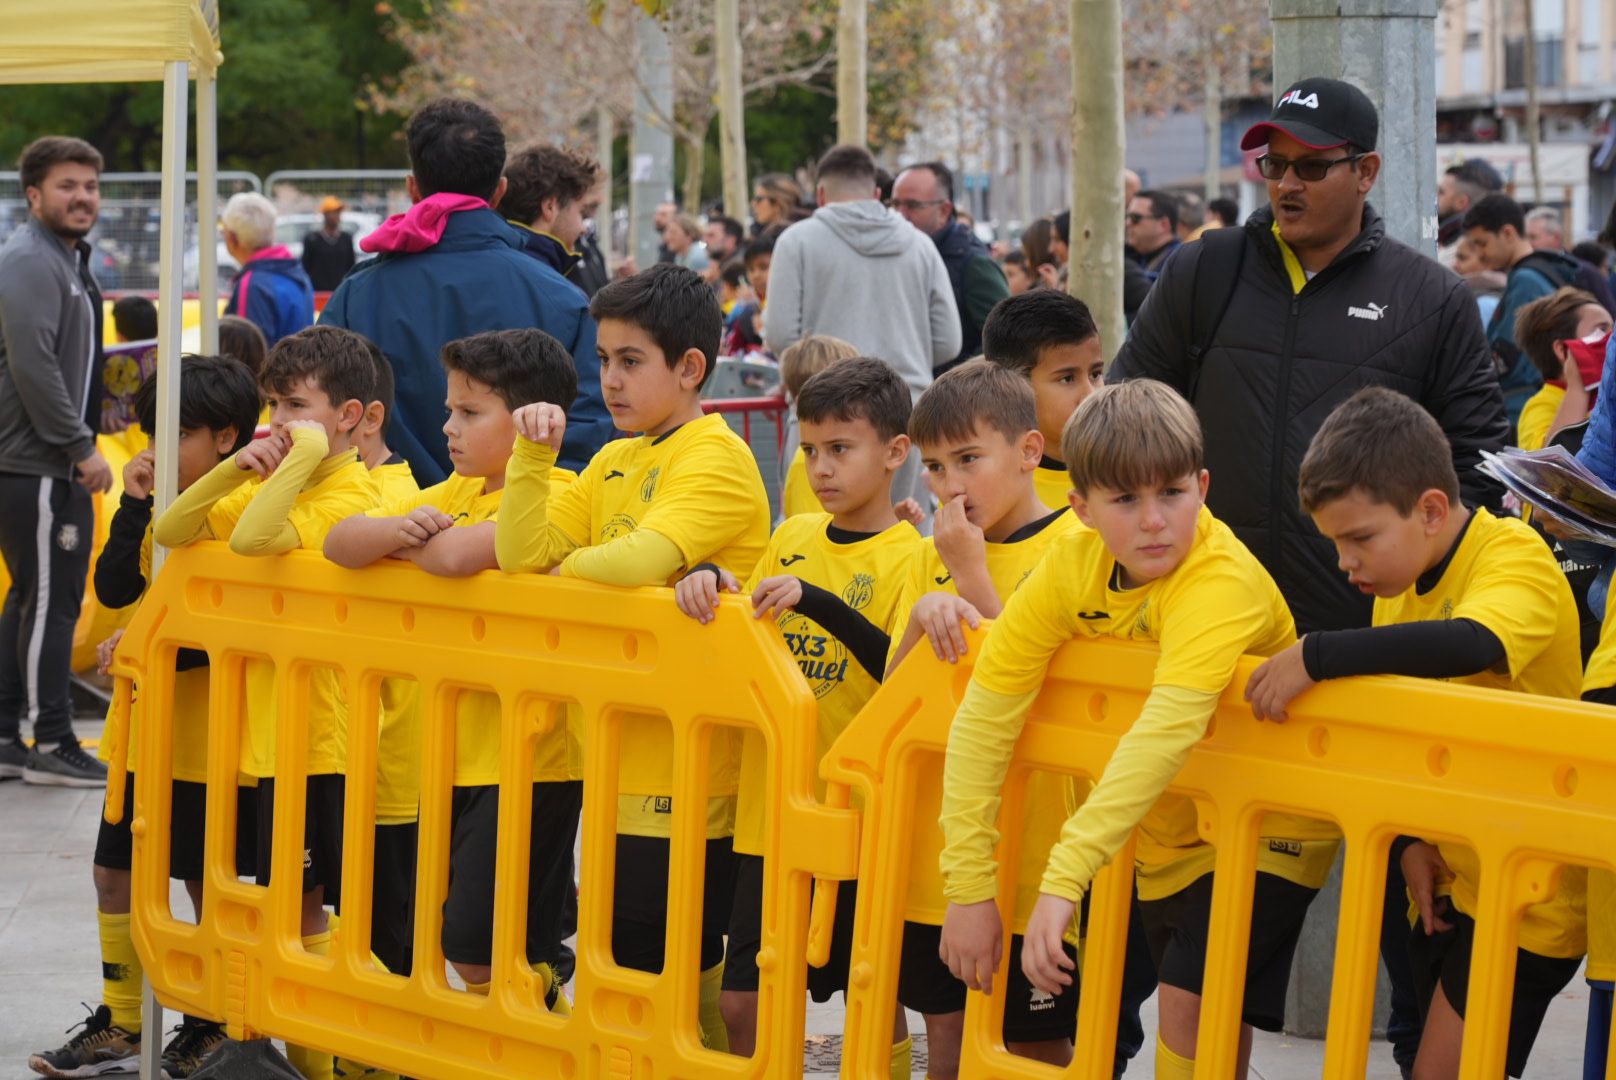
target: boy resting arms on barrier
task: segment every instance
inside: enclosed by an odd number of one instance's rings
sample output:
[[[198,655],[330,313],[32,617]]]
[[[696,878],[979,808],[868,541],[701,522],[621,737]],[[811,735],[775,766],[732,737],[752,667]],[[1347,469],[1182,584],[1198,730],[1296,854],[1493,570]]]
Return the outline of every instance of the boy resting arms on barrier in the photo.
[[[550,572],[617,586],[674,585],[685,570],[706,562],[750,572],[766,545],[769,529],[768,501],[752,452],[719,415],[704,416],[699,396],[716,360],[723,319],[713,290],[693,270],[661,264],[601,289],[592,300],[605,402],[618,429],[641,434],[606,443],[571,487],[551,499],[549,479],[565,426],[564,411],[552,404],[525,405],[514,414],[518,434],[495,532],[497,561],[506,572]],[[670,822],[675,809],[702,814],[707,822],[701,960],[701,1029],[707,1046],[723,1050],[728,1045],[718,1006],[727,915],[733,887],[731,846],[740,734],[714,733],[710,750],[706,806],[675,808],[673,796],[673,738],[666,718],[631,714],[621,719],[613,944],[616,963],[639,971],[661,972],[665,956]]]
[[[334,523],[375,505],[375,487],[352,445],[352,436],[375,392],[375,367],[368,342],[348,330],[316,326],[281,339],[269,353],[259,381],[271,413],[271,432],[210,471],[179,496],[153,526],[155,541],[173,549],[204,539],[228,539],[232,551],[245,555],[273,555],[300,548],[319,549]],[[340,678],[333,668],[315,667],[309,676],[306,809],[301,930],[305,949],[322,954],[330,950],[330,932],[324,905],[340,906],[342,835],[347,708]],[[258,884],[269,884],[276,767],[276,673],[272,662],[250,658],[246,663],[246,729],[241,736],[239,771],[258,780],[256,871]],[[332,1056],[289,1046],[289,1057],[306,1077],[330,1077]]]
[[[380,502],[384,505],[415,494],[419,489],[407,461],[389,447],[387,439],[393,410],[395,383],[392,366],[380,349],[366,339],[371,351],[376,373],[375,398],[367,403],[364,415],[355,432],[354,446],[377,489]]]
[[[902,582],[921,539],[912,525],[897,518],[890,501],[892,477],[909,454],[910,391],[899,375],[880,359],[856,358],[840,362],[807,379],[794,396],[806,471],[814,499],[828,511],[791,516],[776,530],[745,587],[757,619],[772,615],[817,700],[819,719],[815,761],[822,757],[877,689],[884,670]],[[765,749],[761,736],[750,730],[743,735],[734,839],[736,886],[729,924],[721,1005],[732,1053],[750,1056],[755,1046],[764,878],[764,819],[767,802]],[[828,1001],[837,990],[846,994],[856,890],[852,882],[841,884],[829,963],[808,971],[808,989],[816,1001]],[[738,592],[739,580],[727,569],[704,563],[682,578],[675,591],[680,610],[704,624],[714,620],[720,591]],[[893,1076],[910,1076],[912,1047],[900,1009],[894,1027]]]
[[[1002,300],[992,310],[982,326],[983,357],[1026,379],[1032,385],[1037,405],[1038,428],[1044,439],[1045,452],[1033,477],[1040,500],[1050,507],[1065,507],[1070,484],[1066,465],[1050,452],[1059,450],[1065,423],[1083,401],[1104,383],[1104,357],[1097,327],[1086,304],[1062,290],[1036,289]]]
[[[1038,498],[1033,477],[1044,452],[1034,393],[1025,379],[979,358],[944,373],[922,395],[911,414],[910,433],[920,453],[925,481],[939,504],[932,537],[923,540],[904,581],[888,672],[924,638],[939,657],[953,661],[965,650],[958,623],[993,616],[1058,540],[1083,528],[1067,506],[1054,511]],[[967,988],[945,968],[937,948],[945,902],[941,879],[932,874],[910,883],[911,905],[935,912],[925,921],[905,921],[899,1002],[923,1015],[928,1033],[928,1075],[935,1080],[951,1080],[957,1074]],[[1003,1035],[1014,1053],[1061,1065],[1069,1061],[1076,1022],[1075,998],[1035,1003],[1031,987],[1013,970]],[[1072,796],[1067,778],[1042,773],[1033,779],[1024,818],[1023,867],[1027,879],[1035,881]],[[921,799],[940,801],[940,779],[934,776]],[[915,843],[936,842],[936,832],[930,830]]]
[[[333,528],[324,545],[327,559],[355,569],[388,558],[411,561],[430,573],[457,578],[495,567],[494,532],[515,437],[513,411],[540,401],[566,411],[576,398],[577,377],[570,354],[555,338],[534,328],[486,332],[446,344],[440,357],[447,372],[447,420],[443,427],[455,473],[443,483],[345,520]],[[444,954],[473,993],[488,994],[490,981],[501,746],[501,710],[497,695],[464,689],[457,695],[450,850],[451,863],[441,940]],[[571,881],[571,853],[581,808],[581,756],[575,723],[555,724],[535,745],[526,942],[528,961],[545,982],[547,1005],[555,1011],[570,1011],[550,967],[562,942],[561,915]],[[412,754],[414,791],[419,792],[420,717],[418,695],[384,709],[383,735],[395,729],[407,732],[400,745]],[[551,495],[557,495],[576,478],[568,469],[550,470]],[[413,882],[413,846],[409,847],[409,882]],[[383,814],[378,788],[378,820]]]
[[[1335,410],[1316,434],[1300,468],[1300,499],[1321,532],[1335,543],[1341,567],[1363,592],[1375,595],[1372,628],[1313,633],[1263,665],[1252,676],[1245,693],[1258,719],[1285,720],[1288,703],[1320,679],[1373,674],[1400,674],[1575,699],[1580,683],[1579,616],[1568,584],[1550,550],[1528,525],[1462,505],[1449,445],[1434,419],[1418,404],[1386,388],[1363,389]],[[1433,845],[1405,836],[1394,846],[1419,917],[1409,942],[1425,1025],[1413,1073],[1418,1080],[1457,1077],[1469,973],[1480,866],[1473,850],[1450,843]],[[1574,867],[1564,870],[1556,897],[1526,909],[1520,927],[1507,1060],[1508,1075],[1520,1076],[1550,1000],[1573,978],[1586,947],[1582,904],[1587,871]]]
[[[1073,638],[1102,636],[1159,642],[1160,653],[1149,697],[1081,807],[1067,820],[1048,858],[1019,963],[1032,987],[1066,998],[1075,965],[1061,940],[1094,876],[1139,827],[1136,863],[1141,914],[1161,983],[1155,1076],[1176,1080],[1192,1076],[1216,853],[1197,833],[1197,813],[1189,797],[1163,793],[1206,728],[1242,654],[1270,655],[1295,641],[1290,613],[1271,578],[1233,533],[1204,508],[1207,483],[1199,424],[1187,402],[1161,383],[1141,380],[1099,390],[1071,417],[1063,438],[1074,510],[1091,529],[1062,538],[1008,602],[987,640],[951,729],[944,768],[942,872],[949,905],[940,947],[951,970],[973,988],[987,990],[1001,954],[1002,930],[996,905],[995,818],[1016,741],[1057,649]],[[1261,842],[1244,998],[1239,1072],[1244,1076],[1252,1026],[1280,1030],[1291,959],[1306,909],[1327,874],[1337,846],[1334,827],[1268,814]],[[1287,841],[1276,854],[1268,836]]]
[[[116,826],[100,820],[93,863],[102,965],[103,1004],[65,1046],[31,1056],[29,1066],[44,1076],[78,1076],[87,1068],[106,1070],[123,1061],[135,1072],[140,1051],[143,966],[132,942],[130,926],[134,776],[125,786],[122,818]],[[189,355],[182,357],[177,471],[180,492],[251,441],[260,405],[256,380],[244,365],[230,358]],[[170,876],[184,882],[196,912],[201,910],[205,808],[208,684],[207,655],[183,648],[177,655],[174,688]],[[138,452],[124,468],[122,495],[93,575],[97,601],[108,610],[137,606],[151,579],[153,490],[156,464],[153,450]],[[226,1038],[221,1024],[187,1015],[179,1032],[163,1050],[163,1069],[169,1077],[188,1077],[204,1056]],[[155,434],[156,379],[148,377],[133,400],[139,425],[149,438]],[[138,760],[139,686],[130,713],[128,762]],[[124,632],[120,629],[98,647],[101,674],[105,674]],[[110,743],[101,741],[103,760],[109,760]]]

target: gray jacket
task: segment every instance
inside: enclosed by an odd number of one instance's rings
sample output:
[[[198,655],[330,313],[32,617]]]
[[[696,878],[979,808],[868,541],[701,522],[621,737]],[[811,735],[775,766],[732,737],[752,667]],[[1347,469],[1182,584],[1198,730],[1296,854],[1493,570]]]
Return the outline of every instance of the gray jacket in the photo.
[[[33,215],[0,246],[0,472],[72,479],[76,463],[94,452],[96,433],[87,422],[92,392],[98,404],[101,390],[95,384],[99,358],[95,296],[80,277],[78,260],[87,258],[89,246],[81,242],[72,252]]]
[[[845,339],[866,355],[884,360],[900,374],[916,397],[931,384],[933,367],[954,358],[961,350],[962,332],[950,277],[934,242],[900,216],[872,199],[823,205],[809,219],[789,227],[777,240],[770,272],[764,331],[766,345],[776,354],[805,335],[826,334]]]

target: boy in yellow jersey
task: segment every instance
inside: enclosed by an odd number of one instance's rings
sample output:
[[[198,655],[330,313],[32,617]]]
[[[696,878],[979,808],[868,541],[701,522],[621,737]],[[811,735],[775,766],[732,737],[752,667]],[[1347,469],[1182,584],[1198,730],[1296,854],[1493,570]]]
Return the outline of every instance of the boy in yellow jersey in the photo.
[[[1038,498],[1034,476],[1044,451],[1034,394],[1026,380],[981,358],[945,372],[921,395],[910,418],[910,434],[920,454],[927,485],[940,506],[934,518],[934,536],[924,540],[908,568],[892,638],[889,672],[924,638],[941,658],[953,660],[964,651],[958,621],[993,617],[1059,537],[1082,528],[1067,508],[1051,509]],[[932,829],[917,837],[909,904],[931,914],[905,924],[899,1002],[924,1016],[928,1042],[928,1077],[949,1080],[957,1075],[966,991],[941,963],[937,946],[945,902],[934,868],[937,836]],[[1057,1064],[1069,1061],[1075,1028],[1075,999],[1045,1001],[1013,972],[1003,1034],[1013,1052]],[[1038,776],[1030,793],[1024,846],[1039,869],[1067,808],[1068,786],[1060,777]],[[919,796],[929,802],[940,798],[936,779]]]
[[[104,1002],[72,1040],[59,1049],[36,1054],[29,1060],[32,1070],[46,1076],[77,1076],[87,1067],[112,1072],[114,1063],[126,1061],[134,1072],[140,1050],[143,967],[129,936],[134,776],[128,776],[122,819],[116,826],[101,820],[93,863],[101,944]],[[246,366],[230,358],[186,355],[181,364],[178,482],[181,491],[251,441],[259,409],[258,388]],[[184,648],[179,653],[174,687],[173,794],[170,840],[170,876],[184,882],[198,912],[202,893],[208,679],[207,654]],[[124,488],[93,578],[98,602],[110,610],[138,604],[151,578],[151,522],[155,461],[152,449],[140,451],[124,469]],[[226,1038],[220,1024],[186,1015],[180,1033],[165,1047],[163,1062],[169,1076],[188,1077],[202,1057]],[[150,440],[155,429],[156,382],[150,377],[138,388],[133,405],[141,429]],[[118,629],[98,650],[103,675],[124,632]],[[131,712],[129,762],[135,763],[140,688]],[[111,747],[102,741],[103,760]]]
[[[394,401],[394,377],[391,365],[379,348],[368,340],[376,373],[376,397],[367,404],[364,416],[355,433],[354,446],[376,486],[381,504],[385,505],[415,495],[419,489],[409,465],[402,456],[391,450],[387,441]]]
[[[533,328],[486,332],[446,344],[440,357],[447,372],[447,420],[443,427],[455,472],[447,481],[339,522],[325,539],[324,552],[333,562],[356,569],[386,558],[412,561],[431,574],[456,577],[495,568],[494,531],[515,436],[513,410],[540,401],[568,409],[576,396],[577,379],[570,353],[551,336]],[[449,892],[444,907],[442,944],[445,956],[473,992],[487,994],[490,983],[501,745],[500,703],[495,694],[464,690],[457,700]],[[527,925],[527,958],[548,977],[548,964],[561,942],[560,921],[566,893],[571,887],[571,853],[581,807],[581,756],[573,727],[560,723],[541,740],[535,751]],[[381,778],[396,776],[391,794],[378,784],[377,817],[406,810],[413,818],[418,801],[421,739],[418,695],[398,692],[384,706]],[[415,848],[410,844],[407,864],[392,880],[396,903],[407,908],[413,887]],[[551,469],[552,497],[575,479],[569,470]],[[561,992],[552,977],[546,1002],[557,1008]],[[401,924],[406,948],[411,927]],[[378,886],[382,877],[378,840]]]
[[[1587,420],[1599,384],[1613,318],[1591,293],[1566,286],[1521,307],[1515,317],[1514,340],[1543,376],[1544,384],[1525,402],[1517,426],[1516,446],[1529,451],[1542,449],[1557,432]]]
[[[842,361],[807,380],[795,396],[808,475],[820,512],[790,517],[776,531],[745,587],[758,618],[772,615],[819,704],[817,761],[875,692],[882,677],[902,584],[921,538],[912,526],[896,517],[890,501],[891,478],[909,454],[910,393],[902,380],[883,360],[860,358]],[[750,731],[743,739],[735,835],[736,891],[730,919],[721,1004],[732,1054],[751,1055],[755,1044],[764,875],[763,824],[768,793],[764,788],[762,740]],[[855,897],[848,883],[838,904],[829,964],[808,970],[808,988],[817,1002],[846,989]],[[739,591],[739,580],[726,568],[702,566],[688,574],[675,589],[680,609],[703,624],[714,619],[719,591]],[[895,1033],[894,1068],[909,1076],[910,1046],[900,1009]]]
[[[506,572],[548,572],[619,586],[670,585],[703,561],[750,572],[768,542],[769,518],[766,494],[752,454],[719,415],[703,416],[699,395],[716,359],[722,320],[713,291],[693,270],[663,264],[602,288],[590,303],[597,322],[603,396],[617,428],[639,435],[606,443],[570,488],[551,500],[549,478],[566,421],[561,409],[549,404],[524,406],[514,416],[518,434],[495,534],[498,563]],[[674,811],[701,813],[707,821],[701,962],[701,1027],[706,1045],[723,1050],[727,1042],[717,1003],[733,878],[731,845],[740,738],[716,735],[711,746],[706,807],[675,807],[672,795],[673,737],[661,717],[630,715],[622,719],[612,948],[618,965],[660,973],[664,959],[670,825]]]
[[[1590,990],[1584,1054],[1584,1077],[1603,1078],[1609,1053],[1613,1006],[1616,1001],[1616,873],[1603,868],[1590,868],[1587,873],[1587,964],[1585,975]],[[1583,701],[1616,706],[1616,627],[1608,618],[1598,646],[1589,660],[1582,684]]]
[[[334,327],[316,326],[281,339],[269,353],[259,381],[271,413],[271,431],[199,479],[154,523],[155,542],[174,549],[204,539],[228,540],[232,552],[264,557],[302,548],[319,550],[334,523],[376,505],[375,487],[352,445],[352,436],[375,392],[375,368],[368,343],[359,335]],[[307,777],[301,931],[305,948],[318,954],[330,951],[330,933],[325,906],[339,907],[347,713],[340,677],[330,668],[315,668],[308,688]],[[256,878],[261,885],[269,883],[276,768],[276,671],[268,661],[249,660],[246,665],[246,730],[241,734],[240,772],[257,779]],[[291,1062],[313,1080],[333,1075],[331,1055],[289,1046]]]
[[[983,357],[1023,377],[1033,386],[1037,409],[1038,429],[1044,438],[1045,452],[1034,475],[1038,496],[1048,507],[1065,507],[1070,483],[1065,463],[1057,456],[1065,423],[1080,404],[1104,383],[1104,359],[1097,327],[1086,304],[1062,290],[1034,289],[1005,299],[995,306],[982,326]]]
[[[1363,389],[1333,412],[1312,440],[1299,474],[1301,504],[1338,550],[1340,566],[1359,590],[1376,596],[1370,628],[1312,633],[1253,673],[1246,694],[1257,717],[1283,720],[1288,702],[1320,679],[1371,674],[1401,674],[1565,698],[1578,697],[1580,682],[1579,619],[1570,589],[1548,547],[1522,522],[1462,506],[1448,442],[1434,419],[1413,401],[1385,388]],[[1425,1023],[1413,1074],[1423,1080],[1458,1076],[1480,865],[1471,849],[1402,837],[1394,847],[1419,916],[1409,946]],[[1509,1076],[1520,1076],[1550,1000],[1573,978],[1585,949],[1585,870],[1567,867],[1554,898],[1526,909],[1520,925],[1507,1061]]]
[[[949,968],[974,989],[990,986],[1003,935],[995,905],[995,822],[1001,786],[1018,736],[1056,650],[1073,638],[1102,636],[1159,642],[1161,654],[1147,701],[1081,806],[1066,822],[1047,860],[1019,962],[1031,985],[1060,998],[1077,989],[1062,938],[1095,874],[1139,827],[1136,867],[1140,914],[1160,981],[1155,1076],[1173,1080],[1192,1075],[1212,888],[1213,850],[1199,837],[1191,799],[1163,793],[1206,728],[1242,654],[1270,655],[1294,641],[1292,618],[1276,586],[1248,550],[1203,506],[1208,483],[1199,425],[1190,405],[1164,384],[1141,380],[1099,390],[1073,415],[1062,441],[1072,481],[1071,505],[1090,530],[1061,539],[1008,604],[989,636],[951,730],[944,774],[942,874],[950,903],[941,940]],[[1327,874],[1337,845],[1325,825],[1316,838],[1270,814],[1266,827],[1286,844],[1261,843],[1243,1010],[1241,1076],[1249,1053],[1249,1026],[1280,1030],[1291,958],[1308,905]]]
[[[780,358],[782,388],[788,407],[793,410],[789,417],[785,447],[788,453],[781,491],[781,521],[802,514],[820,513],[823,508],[814,496],[803,450],[800,445],[799,422],[794,409],[803,387],[815,375],[836,363],[858,357],[858,349],[846,341],[827,335],[810,335],[784,349]]]

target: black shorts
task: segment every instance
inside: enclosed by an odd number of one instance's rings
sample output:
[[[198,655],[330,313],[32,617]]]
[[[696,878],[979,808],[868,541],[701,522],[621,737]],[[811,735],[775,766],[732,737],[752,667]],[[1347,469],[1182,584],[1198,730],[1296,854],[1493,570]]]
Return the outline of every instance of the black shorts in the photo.
[[[345,785],[345,777],[340,774],[320,774],[307,777],[303,846],[304,850],[302,891],[304,895],[323,886],[323,905],[340,909]],[[274,798],[277,785],[275,778],[261,778],[256,789],[256,880],[259,885],[269,885],[272,853]]]
[[[665,953],[670,839],[619,834],[616,838],[612,939],[613,956],[618,966],[653,973],[661,973]],[[724,935],[728,927],[735,886],[734,860],[731,837],[706,840],[705,851],[700,966],[705,972],[724,959]]]
[[[183,881],[201,881],[204,875],[206,784],[175,779],[172,794],[170,840],[170,878]],[[132,826],[135,774],[129,774],[124,793],[122,821],[115,825],[107,823],[103,814],[100,820],[93,865],[127,872],[132,866]],[[237,821],[237,873],[252,873],[254,869],[254,801],[251,788],[238,790]]]
[[[499,790],[497,784],[453,788],[448,895],[443,906],[442,946],[446,960],[469,965],[490,965],[492,952]],[[534,963],[550,958],[561,939],[560,927],[566,892],[574,887],[570,872],[570,857],[578,831],[582,796],[582,781],[534,782],[530,820],[528,894],[525,938],[528,961]]]
[[[1049,995],[1032,987],[1021,967],[1022,935],[1012,935],[1009,953],[1003,1039],[1014,1043],[1075,1040],[1078,993],[1075,966],[1073,985],[1058,995]],[[898,994],[900,1004],[919,1013],[936,1015],[960,1011],[965,1007],[967,989],[964,983],[954,977],[940,958],[940,926],[905,921],[904,928]],[[1062,943],[1068,957],[1076,963],[1077,949],[1069,943]]]
[[[735,890],[729,925],[722,988],[733,991],[754,992],[759,988],[758,952],[760,947],[764,873],[764,861],[761,856],[736,854],[735,859]],[[856,882],[840,882],[829,958],[824,967],[807,967],[807,988],[813,1000],[820,1003],[828,1001],[838,992],[846,993],[853,935],[853,921],[857,895]]]
[[[1417,920],[1410,933],[1410,951],[1416,993],[1423,1022],[1438,983],[1460,1018],[1464,1018],[1475,931],[1474,919],[1454,909],[1448,897],[1438,898],[1437,914],[1453,928],[1428,936]],[[1581,960],[1549,957],[1517,948],[1505,1070],[1510,1077],[1521,1077],[1550,1003],[1568,985],[1581,966]]]
[[[371,949],[392,974],[410,974],[413,952],[414,895],[419,828],[417,821],[379,826],[375,828]]]
[[[1242,1013],[1243,1022],[1263,1031],[1277,1032],[1283,1029],[1286,998],[1293,958],[1307,911],[1317,891],[1268,873],[1257,872]],[[1214,875],[1209,872],[1178,892],[1158,900],[1140,900],[1139,911],[1160,983],[1199,995],[1202,991]]]

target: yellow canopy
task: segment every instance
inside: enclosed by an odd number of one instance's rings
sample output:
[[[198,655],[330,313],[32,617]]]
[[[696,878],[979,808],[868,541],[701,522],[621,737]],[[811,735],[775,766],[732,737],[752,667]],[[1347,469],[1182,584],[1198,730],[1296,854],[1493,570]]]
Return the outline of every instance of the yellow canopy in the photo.
[[[166,62],[181,61],[191,63],[190,75],[214,72],[223,58],[218,46],[218,0],[0,0],[0,84],[162,81]]]

